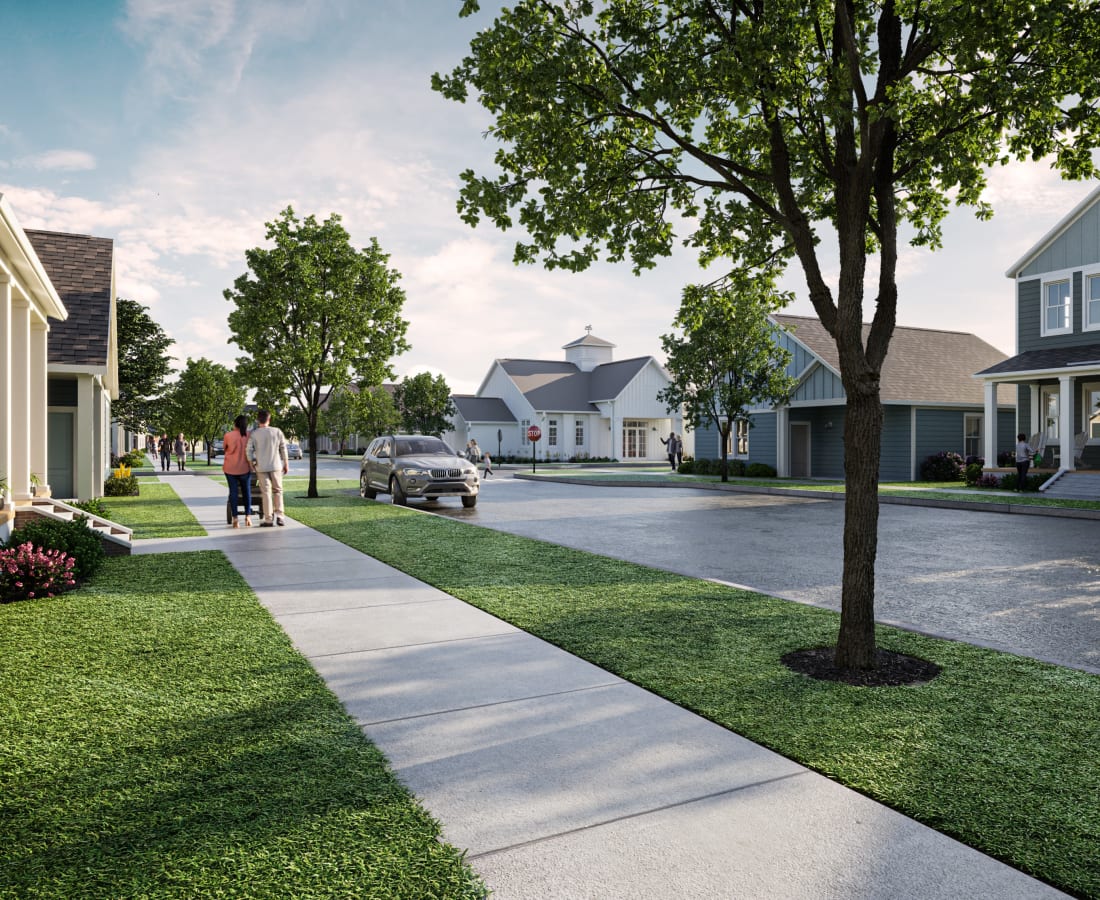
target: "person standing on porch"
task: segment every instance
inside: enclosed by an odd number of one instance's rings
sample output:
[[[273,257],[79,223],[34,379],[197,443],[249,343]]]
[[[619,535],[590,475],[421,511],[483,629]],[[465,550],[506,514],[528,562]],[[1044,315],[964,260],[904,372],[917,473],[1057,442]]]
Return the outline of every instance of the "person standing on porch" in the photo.
[[[1017,474],[1017,484],[1016,491],[1023,492],[1025,488],[1028,470],[1035,450],[1028,444],[1025,433],[1018,433],[1015,455]]]

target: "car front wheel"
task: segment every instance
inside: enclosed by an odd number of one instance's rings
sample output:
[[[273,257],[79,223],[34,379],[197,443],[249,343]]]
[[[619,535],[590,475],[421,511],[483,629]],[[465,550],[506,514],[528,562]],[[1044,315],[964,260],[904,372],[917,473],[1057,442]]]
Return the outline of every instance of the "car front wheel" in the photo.
[[[360,478],[360,494],[362,498],[374,500],[376,496],[376,491],[370,487],[367,475],[363,473]]]
[[[393,505],[406,506],[409,501],[397,478],[391,478],[390,487],[391,498]]]
[[[468,508],[472,508],[476,506],[477,500],[477,495],[471,496],[462,496],[461,499],[463,507]]]

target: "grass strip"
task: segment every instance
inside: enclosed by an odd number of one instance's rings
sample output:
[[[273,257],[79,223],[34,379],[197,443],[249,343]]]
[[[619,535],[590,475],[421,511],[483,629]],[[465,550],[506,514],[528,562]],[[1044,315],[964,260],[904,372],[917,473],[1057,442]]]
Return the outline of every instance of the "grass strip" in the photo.
[[[107,508],[109,519],[133,530],[135,540],[146,539],[203,536],[207,533],[184,503],[180,499],[170,484],[144,478],[139,481],[140,495],[131,497],[105,497],[103,502]]]
[[[0,817],[6,825],[0,848],[0,898],[155,898],[475,898],[485,892],[455,849],[439,842],[439,826],[395,779],[378,750],[368,741],[220,552],[114,557],[87,587],[53,600],[0,606],[0,727],[5,761],[0,770]]]
[[[913,655],[938,663],[945,671],[931,683],[917,687],[869,689],[816,681],[789,671],[779,660],[789,650],[834,644],[839,620],[836,613],[363,499],[348,494],[319,501],[288,498],[292,517],[894,808],[1068,892],[1100,898],[1100,754],[1100,677],[998,652],[882,627],[877,636],[882,648]]]

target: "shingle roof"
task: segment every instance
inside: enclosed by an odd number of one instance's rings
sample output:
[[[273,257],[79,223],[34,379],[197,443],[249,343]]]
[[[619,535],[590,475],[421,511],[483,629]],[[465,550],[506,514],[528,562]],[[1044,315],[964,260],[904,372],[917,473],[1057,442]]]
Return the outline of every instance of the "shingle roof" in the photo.
[[[498,361],[535,409],[565,412],[598,412],[596,402],[613,399],[618,396],[627,385],[652,357],[640,357],[631,359],[602,364],[585,373],[572,363],[559,361],[502,359]]]
[[[108,366],[111,319],[113,244],[111,239],[81,235],[27,229],[26,234],[69,314],[67,321],[51,323],[48,341],[48,362],[90,366]]]
[[[1007,355],[974,335],[967,333],[898,326],[895,330],[882,372],[880,389],[882,402],[947,403],[983,403],[983,386],[972,376],[980,370],[1003,362]],[[840,368],[836,344],[817,318],[776,314],[775,321],[789,329],[796,339],[839,374]],[[865,340],[871,326],[865,323],[863,333]]]
[[[1078,346],[1061,347],[1028,351],[1004,360],[977,372],[978,375],[990,375],[1020,372],[1037,372],[1076,367],[1085,368],[1100,368],[1100,344],[1091,344]]]
[[[501,399],[496,397],[476,397],[472,395],[453,395],[452,399],[458,411],[466,422],[516,422],[515,417]]]
[[[616,345],[610,342],[587,333],[586,335],[562,346],[562,349],[567,349],[579,346],[590,346],[614,348]]]

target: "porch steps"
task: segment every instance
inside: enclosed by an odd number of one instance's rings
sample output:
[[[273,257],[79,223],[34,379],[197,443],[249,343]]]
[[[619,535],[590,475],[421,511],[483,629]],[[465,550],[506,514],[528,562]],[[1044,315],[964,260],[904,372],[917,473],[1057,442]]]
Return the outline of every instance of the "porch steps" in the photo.
[[[1071,499],[1100,501],[1100,472],[1078,471],[1063,471],[1044,486],[1043,493],[1045,497],[1061,499]]]
[[[43,518],[64,521],[72,521],[78,516],[84,516],[86,526],[99,534],[105,551],[110,556],[131,555],[133,538],[131,529],[53,498],[34,498],[29,502],[16,507],[15,529],[33,518]]]

